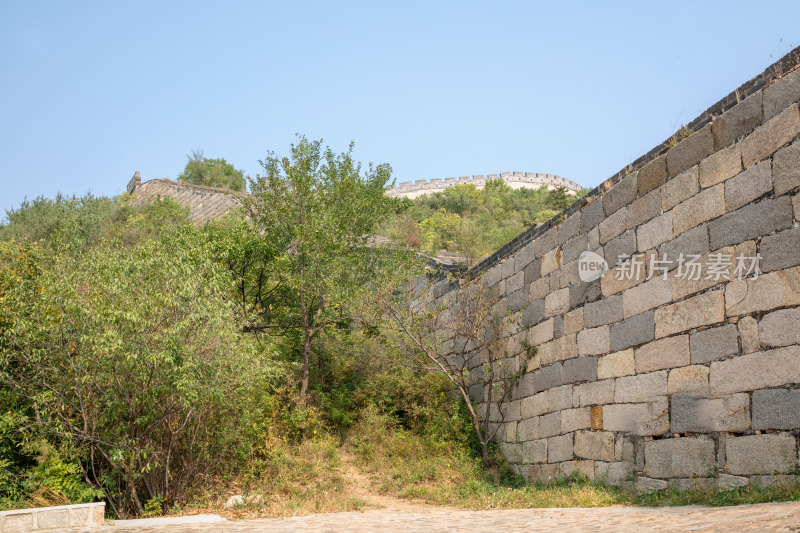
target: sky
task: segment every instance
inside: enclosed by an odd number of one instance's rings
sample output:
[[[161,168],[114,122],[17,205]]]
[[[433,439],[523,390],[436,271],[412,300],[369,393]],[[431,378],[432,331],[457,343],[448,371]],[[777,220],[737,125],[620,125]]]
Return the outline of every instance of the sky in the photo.
[[[358,161],[391,164],[396,182],[515,171],[553,173],[592,188],[667,138],[681,126],[800,44],[800,2],[509,2],[363,1],[204,2],[200,1],[56,2],[1,0],[0,5],[0,218],[26,198],[64,194],[118,195],[137,169],[144,179],[177,178],[193,150],[202,149],[207,157],[224,158],[254,178],[268,150],[285,155],[298,132],[343,152],[353,140]]]

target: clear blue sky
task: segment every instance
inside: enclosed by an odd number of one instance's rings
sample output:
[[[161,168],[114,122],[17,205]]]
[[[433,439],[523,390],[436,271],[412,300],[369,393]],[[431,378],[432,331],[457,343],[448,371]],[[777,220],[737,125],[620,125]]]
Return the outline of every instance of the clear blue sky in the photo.
[[[591,188],[669,136],[675,130],[800,43],[800,2],[690,2],[628,3],[341,1],[313,2],[45,2],[4,0],[0,6],[0,213],[27,198],[67,193],[120,194],[136,169],[147,179],[178,176],[191,150],[202,147],[208,157],[223,157],[254,177],[268,148],[285,154],[296,133],[322,139],[339,152],[353,139],[358,160],[391,163],[397,181],[519,170],[556,173]]]

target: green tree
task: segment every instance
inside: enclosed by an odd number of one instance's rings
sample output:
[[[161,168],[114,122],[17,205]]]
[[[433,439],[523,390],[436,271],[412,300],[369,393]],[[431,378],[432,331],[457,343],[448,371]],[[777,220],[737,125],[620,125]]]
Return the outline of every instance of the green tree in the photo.
[[[229,189],[236,191],[244,191],[246,182],[242,171],[237,169],[223,158],[216,159],[204,157],[203,151],[198,149],[193,151],[191,155],[187,155],[188,161],[182,174],[178,176],[178,180],[184,180],[192,184]]]
[[[274,282],[282,289],[273,293],[277,310],[271,316],[271,325],[300,335],[303,366],[300,382],[300,396],[304,401],[308,392],[313,340],[331,325],[343,323],[348,303],[369,280],[373,269],[370,259],[372,252],[367,247],[367,238],[375,226],[391,210],[383,189],[391,176],[391,167],[387,164],[371,166],[362,175],[361,164],[353,161],[352,142],[348,151],[337,155],[329,148],[322,149],[322,141],[310,141],[299,135],[297,142],[291,146],[291,157],[279,157],[271,151],[261,163],[265,174],[251,182],[252,197],[246,202],[246,207],[264,246],[270,249],[278,248],[281,252],[273,264]]]

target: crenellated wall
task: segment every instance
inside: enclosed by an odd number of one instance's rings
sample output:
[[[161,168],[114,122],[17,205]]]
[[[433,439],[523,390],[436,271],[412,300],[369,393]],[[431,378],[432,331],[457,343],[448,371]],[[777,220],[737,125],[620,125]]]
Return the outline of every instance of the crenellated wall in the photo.
[[[687,127],[688,137],[664,143],[615,175],[547,224],[524,233],[470,271],[475,281],[497,291],[497,315],[511,314],[517,325],[507,331],[502,342],[510,365],[519,368],[525,342],[538,347],[538,354],[529,362],[512,400],[490,414],[491,422],[502,425],[500,443],[504,454],[529,481],[544,480],[577,471],[615,483],[633,481],[641,491],[665,487],[671,480],[681,488],[797,482],[800,429],[800,85],[800,47],[706,111]],[[590,280],[588,268],[587,250],[606,260],[609,270],[598,279]],[[452,286],[442,278],[434,294],[445,299]],[[476,401],[485,398],[486,389],[477,383],[472,391]],[[760,274],[745,270],[757,260]]]
[[[442,191],[455,185],[474,184],[478,189],[482,189],[488,180],[501,180],[514,189],[547,187],[549,190],[558,187],[564,187],[569,194],[574,194],[582,189],[576,182],[555,175],[538,173],[527,173],[514,171],[497,174],[469,176],[454,178],[424,180],[417,180],[413,182],[403,182],[387,191],[388,196],[404,197],[412,199],[424,195]]]

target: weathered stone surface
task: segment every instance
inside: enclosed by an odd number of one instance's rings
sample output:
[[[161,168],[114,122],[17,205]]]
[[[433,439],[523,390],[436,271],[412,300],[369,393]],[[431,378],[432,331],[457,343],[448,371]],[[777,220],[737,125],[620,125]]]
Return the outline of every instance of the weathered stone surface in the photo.
[[[631,203],[637,197],[638,189],[638,173],[633,173],[624,177],[608,191],[603,196],[603,204],[605,215],[608,216]]]
[[[588,250],[598,253],[602,256],[602,249],[598,250],[600,245],[599,240],[599,226],[597,226],[589,231],[587,235],[588,243]]]
[[[551,316],[563,314],[569,310],[569,288],[565,288],[549,293],[545,298],[545,316],[549,317]]]
[[[774,429],[781,429],[794,430],[800,427],[800,389],[771,389],[769,390],[758,390],[753,393],[752,427],[757,430]]]
[[[621,256],[627,257],[637,252],[636,233],[635,229],[630,229],[608,242],[604,247],[604,257],[611,270],[619,263]]]
[[[767,272],[786,269],[800,264],[800,227],[796,227],[765,237],[762,239],[759,251],[762,257],[759,267],[762,272]]]
[[[788,346],[794,344],[800,344],[800,308],[794,308],[775,311],[764,316],[758,324],[758,336],[762,345],[772,347]]]
[[[790,141],[800,133],[800,114],[797,104],[793,104],[776,116],[767,121],[742,141],[742,157],[745,168],[749,167],[774,153],[779,148]]]
[[[675,235],[679,235],[684,232],[697,226],[702,223],[716,218],[725,214],[725,188],[723,184],[720,184],[704,190],[678,205],[672,210],[673,220],[673,227]]]
[[[655,310],[655,337],[660,338],[701,326],[722,322],[725,317],[725,298],[722,290],[705,293]],[[613,346],[613,328],[612,330],[612,350]]]
[[[785,270],[773,272],[760,276],[756,279],[749,278],[741,280],[734,280],[727,284],[725,291],[725,302],[727,315],[732,316],[749,314],[761,311],[767,311],[775,308],[800,305],[800,267],[794,267]]]
[[[580,234],[567,241],[561,248],[562,251],[561,264],[567,264],[578,259],[581,253],[588,249],[588,238],[586,234]]]
[[[690,198],[699,192],[698,167],[694,166],[671,179],[662,188],[662,208],[664,212],[668,211],[677,205]]]
[[[726,397],[713,399],[698,397],[692,394],[674,394],[671,401],[671,431],[675,433],[706,433],[723,431],[728,432],[744,432],[750,428],[750,416],[749,395],[745,393],[741,393]]]
[[[642,167],[638,172],[637,182],[639,195],[642,196],[664,184],[667,176],[666,159],[666,153],[657,157]]]
[[[758,329],[758,321],[753,317],[748,316],[740,318],[737,325],[738,327],[738,333],[741,340],[742,353],[745,354],[754,352],[760,350],[760,343]]]
[[[491,287],[497,284],[502,278],[502,265],[498,265],[491,268],[485,272],[482,278],[483,283],[487,287]]]
[[[800,193],[792,198],[792,203],[794,215],[794,217],[796,221],[800,221]]]
[[[521,420],[517,425],[517,437],[519,441],[529,441],[537,438],[538,434],[538,428],[540,417],[535,417]]]
[[[776,196],[782,195],[800,186],[800,142],[795,142],[792,145],[782,149],[775,153],[772,166],[774,186]]]
[[[633,486],[634,491],[638,494],[648,494],[658,490],[668,489],[669,485],[669,482],[664,480],[655,479],[641,476],[637,476]]]
[[[604,244],[613,238],[624,232],[627,228],[627,213],[628,209],[621,209],[608,217],[601,222],[599,226],[599,240],[600,244]]]
[[[673,217],[671,213],[665,213],[644,224],[637,229],[637,243],[638,251],[643,252],[655,248],[673,238]]]
[[[599,327],[583,330],[577,334],[578,352],[579,355],[598,355],[608,353],[610,348],[610,330],[609,326],[605,325]]]
[[[611,351],[618,351],[653,340],[655,330],[654,311],[649,311],[615,324],[611,327]]]
[[[603,407],[603,420],[604,430],[619,432],[624,432],[639,436],[662,435],[669,431],[669,421],[668,404],[666,396],[647,403],[629,404],[611,404]]]
[[[553,228],[536,238],[534,242],[533,241],[535,259],[540,259],[548,252],[549,252],[558,246],[557,235],[557,228]]]
[[[702,188],[710,187],[729,179],[739,174],[742,168],[741,157],[741,144],[736,144],[717,152],[702,161],[699,166],[699,183]]]
[[[5,517],[5,520],[3,532],[10,532],[15,533],[20,532],[27,532],[33,530],[33,513],[26,513],[24,514],[16,514]]]
[[[509,294],[506,300],[507,309],[513,313],[521,310],[527,306],[529,302],[529,297],[527,292],[521,289]]]
[[[656,478],[666,479],[670,478],[707,477],[714,468],[714,441],[707,437],[702,436],[690,438],[679,438],[656,440],[645,442],[645,475]]]
[[[541,299],[545,298],[549,292],[549,288],[550,282],[549,278],[539,278],[530,284],[529,294],[529,298],[531,302]]]
[[[518,443],[501,442],[499,445],[500,451],[505,458],[511,463],[518,463],[522,461],[522,445]]]
[[[668,379],[668,394],[671,395],[681,393],[692,393],[705,396],[710,395],[709,376],[709,367],[700,365],[685,366],[687,367],[676,368],[670,371]]]
[[[521,448],[521,456],[522,462],[527,464],[532,463],[543,463],[547,461],[547,439],[539,439],[530,441],[523,442]]]
[[[778,114],[794,101],[800,99],[800,70],[794,70],[763,90],[763,106],[764,120],[768,120]]]
[[[641,374],[617,378],[615,384],[615,394],[614,398],[616,403],[625,403],[648,402],[658,397],[667,395],[667,371],[658,371],[645,374]]]
[[[751,131],[756,127],[760,125],[762,121],[762,91],[757,91],[735,106],[721,115],[713,119],[712,126],[715,149],[719,149],[727,145]]]
[[[709,223],[710,245],[712,250],[739,243],[791,227],[793,222],[793,216],[791,200],[787,195],[774,199],[768,199],[748,205],[727,214]]]
[[[510,293],[514,292],[523,288],[524,284],[524,273],[525,272],[521,271],[506,279],[506,290]]]
[[[606,431],[580,431],[575,433],[574,440],[574,452],[576,457],[587,459],[592,459],[610,462],[614,462],[614,434]]]
[[[534,326],[528,330],[528,343],[533,346],[538,346],[546,342],[553,340],[554,334],[554,320],[551,318]]]
[[[696,164],[701,160],[711,154],[714,150],[714,142],[712,134],[712,125],[708,124],[700,130],[693,133],[687,138],[681,141],[667,152],[667,170],[668,176],[674,176]]]
[[[672,299],[672,285],[670,281],[658,276],[651,279],[640,285],[631,288],[625,291],[622,296],[622,305],[624,318],[629,318],[670,302]]]
[[[576,339],[576,334],[562,336],[552,341],[539,345],[538,350],[538,354],[542,365],[548,365],[552,363],[577,357],[578,353],[578,349]]]
[[[693,229],[689,230],[670,241],[662,245],[659,249],[659,253],[662,258],[665,253],[668,259],[675,261],[681,253],[685,254],[704,254],[710,251],[708,229],[707,225],[701,225]]]
[[[582,232],[588,232],[596,226],[600,224],[605,217],[602,198],[598,198],[582,208],[581,214],[580,231]]]
[[[580,230],[581,211],[577,211],[571,214],[558,228],[557,235],[559,244],[562,244],[574,236],[577,235]]]
[[[635,374],[634,352],[632,348],[616,352],[599,358],[598,363],[598,379],[612,378]]]
[[[569,312],[564,315],[563,326],[564,331],[562,332],[566,335],[572,334],[578,332],[584,328],[584,308],[581,307]]]
[[[534,372],[532,380],[532,384],[534,392],[540,392],[547,389],[558,386],[563,385],[562,376],[562,368],[561,363],[556,363],[556,364],[544,366],[540,369]]]
[[[662,213],[662,193],[659,187],[634,201],[625,211],[626,215],[626,223],[627,229],[631,229],[643,224]]]
[[[529,326],[538,323],[543,320],[545,316],[544,313],[545,304],[544,299],[540,299],[531,303],[531,304],[524,308],[520,322],[522,326]],[[504,316],[501,314],[497,314],[494,316]],[[525,292],[524,290],[519,292]]]
[[[534,243],[531,242],[518,251],[513,258],[511,258],[506,261],[509,265],[505,268],[509,270],[513,269],[514,273],[522,271],[534,260]],[[503,276],[507,278],[510,274],[505,271]]]
[[[767,474],[782,473],[788,472],[797,465],[797,455],[795,439],[791,434],[769,434],[746,436],[728,439],[726,443],[726,469],[728,473],[736,475]]]
[[[69,519],[69,509],[55,509],[51,510],[37,512],[38,529],[46,529],[67,528],[70,526]]]
[[[612,323],[622,320],[623,316],[623,299],[621,295],[617,295],[586,304],[583,309],[584,327],[591,328]]]
[[[580,307],[586,303],[597,300],[601,295],[601,280],[596,280],[587,283],[583,282],[569,287],[570,291],[570,308]]]
[[[738,392],[751,391],[764,388],[777,387],[794,383],[800,383],[800,346],[791,346],[767,351],[757,352],[740,356],[729,360],[711,363],[710,372],[710,384],[712,394],[716,396]]]
[[[588,406],[583,408],[568,409],[561,412],[561,433],[567,433],[582,429],[587,429],[591,427],[590,414],[591,409]]]
[[[576,383],[584,381],[593,381],[597,379],[597,358],[593,357],[577,357],[563,362],[562,375],[563,383]]]
[[[729,490],[738,487],[744,487],[749,484],[749,480],[747,477],[735,476],[728,474],[720,473],[718,476],[716,485],[718,490]]]
[[[549,438],[547,448],[549,464],[573,459],[573,434],[570,434]]]
[[[559,465],[555,464],[534,464],[529,467],[527,471],[527,479],[529,483],[542,482],[547,482],[555,480],[560,476],[560,472]]]
[[[703,364],[733,355],[738,352],[738,330],[735,324],[726,325],[697,332],[692,334],[690,339],[691,359],[691,364]]]
[[[558,270],[562,264],[562,256],[560,248],[556,248],[543,255],[541,262],[541,276],[544,277]]]
[[[595,462],[591,460],[572,460],[559,463],[560,475],[563,477],[569,476],[575,474],[579,474],[584,476],[591,480],[594,480],[595,470]]]
[[[768,159],[752,166],[735,177],[725,182],[724,186],[725,192],[725,208],[729,211],[733,211],[747,204],[764,195],[772,192],[772,172],[770,162]]]
[[[575,386],[575,396],[577,399],[577,405],[582,407],[612,403],[614,399],[614,379],[605,379],[603,380],[587,383]]]
[[[642,373],[671,368],[689,365],[690,361],[689,342],[689,335],[678,335],[672,337],[656,340],[643,345],[636,349],[635,354],[635,365],[636,373]]]
[[[572,408],[573,404],[573,385],[563,385],[563,386],[552,388],[546,391],[547,397],[548,411],[552,412]]]
[[[595,462],[595,479],[610,485],[619,485],[630,479],[634,472],[631,463],[618,461],[609,463],[599,462]]]
[[[547,392],[543,391],[523,398],[520,402],[521,418],[524,420],[544,414],[548,412],[547,401]]]
[[[523,270],[524,274],[524,280],[525,286],[529,286],[541,278],[541,258],[536,260],[532,261],[525,266]]]

